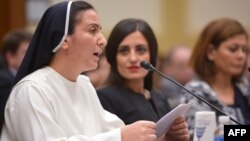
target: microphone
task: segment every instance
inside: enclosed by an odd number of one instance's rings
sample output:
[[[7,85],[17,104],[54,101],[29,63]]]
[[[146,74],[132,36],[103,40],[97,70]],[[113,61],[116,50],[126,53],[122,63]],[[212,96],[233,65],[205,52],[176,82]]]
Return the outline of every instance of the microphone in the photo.
[[[230,119],[231,120],[238,124],[239,125],[244,125],[232,117],[230,116],[226,113],[219,109],[215,106],[210,103],[201,97],[193,93],[189,90],[176,81],[167,76],[166,76],[161,72],[157,69],[151,64],[145,61],[141,61],[140,64],[141,67],[145,69],[150,71],[154,71],[161,75],[163,77],[169,80],[177,85],[189,93],[193,96],[200,100],[201,101],[205,103],[213,109],[220,113],[221,114],[222,114],[229,117]]]

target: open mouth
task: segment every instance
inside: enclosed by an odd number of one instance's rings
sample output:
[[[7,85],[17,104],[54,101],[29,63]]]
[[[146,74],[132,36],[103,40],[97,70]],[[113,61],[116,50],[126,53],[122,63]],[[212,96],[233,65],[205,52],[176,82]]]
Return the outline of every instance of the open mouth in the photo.
[[[101,55],[99,53],[93,53],[93,56],[94,54],[97,58],[98,57]]]

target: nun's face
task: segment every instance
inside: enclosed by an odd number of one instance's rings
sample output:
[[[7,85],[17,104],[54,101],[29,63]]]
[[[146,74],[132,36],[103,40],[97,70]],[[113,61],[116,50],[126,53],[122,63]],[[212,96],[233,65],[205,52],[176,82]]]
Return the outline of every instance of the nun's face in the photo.
[[[76,18],[78,22],[76,24],[73,35],[71,35],[67,37],[67,41],[69,46],[69,54],[71,61],[77,65],[79,64],[79,68],[83,71],[86,71],[96,69],[98,64],[99,58],[103,51],[103,49],[106,44],[106,40],[103,35],[101,31],[101,27],[99,18],[97,14],[93,9],[85,11],[79,12]]]

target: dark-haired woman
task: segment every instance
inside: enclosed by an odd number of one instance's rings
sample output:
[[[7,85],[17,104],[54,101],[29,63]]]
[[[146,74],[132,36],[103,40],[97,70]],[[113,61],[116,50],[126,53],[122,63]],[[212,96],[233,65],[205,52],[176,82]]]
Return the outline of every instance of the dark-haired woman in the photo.
[[[103,107],[123,120],[127,125],[140,120],[147,120],[155,122],[159,120],[163,116],[170,111],[168,103],[157,93],[153,91],[153,82],[152,77],[153,73],[140,67],[140,61],[146,61],[154,65],[156,64],[157,54],[157,42],[154,33],[148,23],[140,19],[124,19],[117,24],[113,29],[107,43],[105,50],[106,56],[111,68],[109,83],[107,87],[98,90],[98,95]],[[170,131],[165,134],[162,139],[167,141],[172,140],[189,140],[189,135],[184,117],[179,117],[174,123]]]

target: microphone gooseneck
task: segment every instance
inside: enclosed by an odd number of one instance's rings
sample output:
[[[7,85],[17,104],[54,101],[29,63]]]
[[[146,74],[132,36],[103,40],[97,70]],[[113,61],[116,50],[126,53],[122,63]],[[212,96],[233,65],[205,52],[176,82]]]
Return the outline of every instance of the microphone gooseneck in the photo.
[[[200,100],[201,101],[205,103],[212,108],[218,112],[229,117],[230,119],[231,120],[238,124],[239,125],[244,125],[238,121],[230,116],[226,113],[219,109],[215,106],[210,103],[201,97],[193,93],[189,90],[173,79],[167,76],[166,76],[161,72],[157,69],[151,64],[145,61],[141,61],[140,64],[140,66],[147,70],[152,71],[154,71],[161,75],[163,77],[169,80],[177,85],[189,93],[193,96]]]

